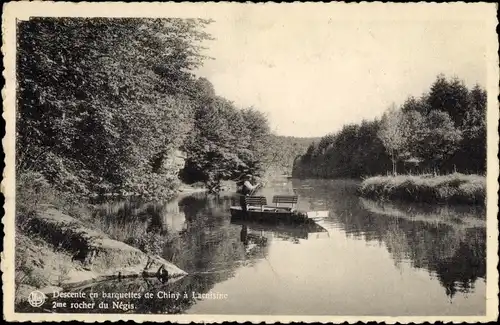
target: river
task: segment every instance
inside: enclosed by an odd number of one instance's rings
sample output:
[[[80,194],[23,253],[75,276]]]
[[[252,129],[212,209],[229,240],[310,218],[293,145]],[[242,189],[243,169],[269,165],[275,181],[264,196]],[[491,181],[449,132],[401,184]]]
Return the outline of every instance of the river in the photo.
[[[300,228],[232,222],[228,210],[235,198],[229,192],[216,198],[200,194],[186,195],[169,205],[170,209],[163,222],[177,235],[172,243],[164,248],[164,257],[189,273],[186,277],[163,284],[158,281],[139,279],[104,282],[85,290],[115,292],[140,291],[167,294],[181,293],[180,298],[142,299],[134,301],[134,313],[238,314],[289,315],[383,315],[387,316],[420,315],[483,315],[486,311],[486,231],[485,212],[482,208],[379,203],[357,197],[355,193],[357,182],[349,180],[296,180],[278,179],[260,192],[271,201],[272,195],[296,193],[299,197],[298,209],[329,211],[329,216],[320,222],[325,231],[310,233]]]

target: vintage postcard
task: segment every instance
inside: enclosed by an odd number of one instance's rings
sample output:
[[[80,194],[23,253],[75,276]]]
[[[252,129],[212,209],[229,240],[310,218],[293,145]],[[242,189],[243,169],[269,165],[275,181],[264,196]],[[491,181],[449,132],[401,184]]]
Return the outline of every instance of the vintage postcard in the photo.
[[[2,263],[4,319],[11,321],[115,321],[122,320],[184,323],[197,322],[388,322],[487,322],[498,318],[498,97],[499,71],[496,5],[484,3],[404,4],[382,3],[118,3],[38,2],[7,2],[2,15],[2,46],[5,86],[2,93],[6,131],[2,144],[6,157],[2,185],[5,203]]]

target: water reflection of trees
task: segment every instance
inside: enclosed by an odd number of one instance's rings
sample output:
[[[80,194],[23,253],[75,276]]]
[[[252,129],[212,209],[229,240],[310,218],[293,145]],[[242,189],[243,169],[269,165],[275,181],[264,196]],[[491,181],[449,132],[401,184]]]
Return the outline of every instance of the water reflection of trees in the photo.
[[[167,247],[165,251],[178,250],[180,254],[177,254],[178,258],[171,259],[173,263],[186,270],[215,269],[234,261],[240,260],[244,258],[245,249],[241,242],[241,226],[232,224],[229,213],[229,208],[231,205],[231,197],[225,197],[199,196],[185,198],[179,202],[180,208],[184,211],[188,225],[184,231],[180,234],[180,239],[178,247]],[[261,254],[265,252],[263,245]]]
[[[370,200],[358,199],[355,194],[355,184],[339,181],[314,181],[314,188],[301,189],[302,181],[294,184],[300,195],[310,199],[323,201],[324,206],[331,211],[334,217],[348,235],[368,241],[376,241],[384,245],[390,253],[396,265],[408,260],[413,267],[426,269],[431,275],[436,277],[445,289],[447,295],[452,297],[458,292],[466,293],[473,289],[475,281],[480,278],[485,279],[486,271],[486,244],[485,212],[479,208],[469,207],[439,207],[426,205],[392,204],[381,204]]]
[[[179,238],[175,245],[170,245],[164,248],[164,256],[182,269],[187,271],[190,275],[175,283],[175,290],[185,292],[190,296],[192,292],[201,293],[207,293],[218,283],[233,277],[237,268],[243,265],[251,265],[268,255],[268,241],[259,242],[255,238],[249,241],[258,242],[250,251],[241,239],[241,226],[231,224],[229,209],[231,205],[231,197],[199,195],[182,198],[179,202],[180,210],[184,212],[187,224],[186,228],[179,234]],[[195,302],[191,297],[186,306]]]
[[[170,281],[164,284],[157,280],[140,278],[96,283],[85,287],[84,291],[127,292],[151,292],[155,294],[159,291],[181,293],[180,299],[120,299],[125,303],[133,303],[135,307],[134,313],[181,313],[197,301],[192,295],[193,292],[200,294],[207,293],[217,284],[233,277],[237,268],[243,265],[250,266],[267,255],[269,242],[265,236],[250,232],[247,243],[242,243],[241,236],[242,225],[231,224],[229,211],[232,201],[231,196],[210,196],[202,193],[186,196],[175,202],[138,204],[134,202],[124,202],[103,208],[100,216],[108,218],[111,225],[117,226],[138,220],[145,223],[143,233],[150,232],[168,234],[169,239],[163,249],[162,256],[190,274],[176,281]],[[169,228],[165,221],[165,215],[174,213],[181,214],[185,224],[179,232]],[[120,312],[118,309],[108,312]]]
[[[119,299],[124,304],[134,304],[134,310],[130,311],[97,308],[85,312],[110,313],[130,312],[135,313],[182,313],[195,303],[197,299],[192,293],[201,294],[210,292],[216,284],[225,281],[234,276],[236,269],[242,266],[251,266],[267,256],[269,241],[265,234],[249,229],[245,241],[241,237],[242,225],[232,224],[229,211],[232,201],[232,196],[210,196],[203,194],[194,194],[173,202],[142,203],[127,201],[102,206],[95,216],[106,220],[110,227],[120,229],[128,224],[136,226],[141,222],[141,228],[136,228],[135,232],[147,237],[151,234],[169,236],[163,248],[163,257],[189,273],[181,279],[171,279],[165,284],[154,278],[146,279],[141,277],[130,279],[92,283],[74,291],[121,293],[130,292],[141,293],[142,298],[138,299],[131,298]],[[179,232],[169,228],[165,221],[165,215],[181,214],[185,224]],[[179,299],[143,298],[146,291],[156,295],[159,291],[175,293],[180,293]],[[95,302],[107,302],[109,306],[117,299],[99,299]],[[62,310],[58,312],[80,312],[74,309]],[[126,235],[133,235],[132,230]],[[73,299],[78,302],[83,300]]]

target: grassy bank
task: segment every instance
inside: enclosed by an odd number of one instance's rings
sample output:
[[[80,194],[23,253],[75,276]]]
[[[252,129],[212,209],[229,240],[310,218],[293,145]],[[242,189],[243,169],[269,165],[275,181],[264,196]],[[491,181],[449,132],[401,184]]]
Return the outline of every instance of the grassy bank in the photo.
[[[387,176],[376,176],[365,179],[358,188],[358,192],[361,196],[375,199],[388,200],[399,200],[419,202],[438,203],[449,203],[472,204],[484,205],[486,196],[486,177],[479,175],[467,175],[459,173],[435,176],[429,175],[409,175]]]
[[[161,258],[155,258],[155,262],[146,269],[148,258],[154,256],[161,256],[164,246],[169,244],[174,236],[164,226],[162,220],[166,215],[177,212],[168,205],[135,203],[122,201],[114,203],[91,204],[74,196],[56,190],[35,172],[18,177],[16,199],[16,240],[15,253],[17,302],[27,298],[29,292],[36,289],[52,291],[51,287],[62,287],[85,281],[115,277],[119,272],[123,276],[149,275],[154,274],[160,265],[164,265],[171,275],[182,275],[183,271]]]

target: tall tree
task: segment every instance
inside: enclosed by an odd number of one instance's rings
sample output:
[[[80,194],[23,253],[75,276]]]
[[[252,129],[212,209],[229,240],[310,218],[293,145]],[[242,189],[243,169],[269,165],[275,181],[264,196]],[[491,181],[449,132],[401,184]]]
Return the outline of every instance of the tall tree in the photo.
[[[463,137],[459,150],[453,163],[469,171],[478,173],[486,170],[486,140],[487,136],[486,129],[487,92],[478,85],[474,85],[476,86],[470,91],[469,108],[460,127],[463,133]]]
[[[381,123],[378,135],[391,158],[392,164],[392,171],[393,175],[397,175],[397,162],[398,160],[404,152],[407,142],[407,135],[402,126],[404,122],[404,116],[401,110],[400,110],[393,104],[385,114],[382,117]]]

